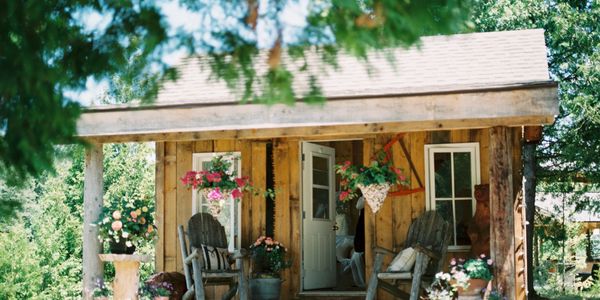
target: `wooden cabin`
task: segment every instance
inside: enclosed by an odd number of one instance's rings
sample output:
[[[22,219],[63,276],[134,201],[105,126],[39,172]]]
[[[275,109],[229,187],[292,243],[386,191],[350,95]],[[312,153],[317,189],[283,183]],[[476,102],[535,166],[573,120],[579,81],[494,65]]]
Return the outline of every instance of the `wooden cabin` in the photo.
[[[400,250],[412,220],[427,210],[438,209],[452,224],[454,232],[449,255],[466,256],[471,244],[465,232],[474,212],[474,184],[490,183],[491,230],[491,254],[498,266],[497,278],[510,299],[525,299],[524,245],[521,203],[515,200],[521,185],[521,136],[524,127],[551,124],[558,111],[557,85],[549,79],[543,30],[525,30],[429,37],[423,38],[420,47],[392,50],[396,58],[395,68],[382,55],[370,54],[371,73],[353,57],[340,55],[340,70],[331,70],[318,79],[328,100],[324,105],[309,105],[300,101],[293,106],[283,105],[239,104],[235,95],[219,82],[207,82],[208,74],[200,70],[198,58],[184,59],[180,65],[181,80],[165,85],[154,104],[148,106],[126,105],[92,107],[84,112],[78,124],[79,135],[96,146],[88,150],[85,180],[84,288],[102,273],[97,256],[100,247],[90,223],[96,220],[102,197],[102,143],[137,142],[156,142],[156,197],[159,238],[156,248],[156,271],[182,271],[182,264],[176,229],[202,207],[202,200],[178,181],[186,171],[198,168],[215,153],[235,152],[241,157],[237,166],[242,175],[250,177],[256,188],[276,190],[274,202],[248,193],[239,204],[232,204],[226,221],[231,245],[247,247],[259,236],[269,233],[288,247],[294,265],[284,272],[283,299],[364,296],[364,289],[355,283],[340,288],[339,276],[349,276],[340,270],[340,255],[339,243],[346,238],[353,242],[361,234],[364,238],[364,278],[370,276],[374,246]],[[380,211],[375,214],[366,206],[362,215],[353,202],[343,207],[335,203],[339,182],[332,170],[334,164],[348,160],[354,163],[369,163],[374,153],[387,146],[396,167],[402,168],[410,181],[409,193],[396,188],[389,195]],[[391,299],[389,295],[380,291],[378,299]],[[365,226],[357,226],[361,217]],[[213,289],[215,296],[222,290]]]

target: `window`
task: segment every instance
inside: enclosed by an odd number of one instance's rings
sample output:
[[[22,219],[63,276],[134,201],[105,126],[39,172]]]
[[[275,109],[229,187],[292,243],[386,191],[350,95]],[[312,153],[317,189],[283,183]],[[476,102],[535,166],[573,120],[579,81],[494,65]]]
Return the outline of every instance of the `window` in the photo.
[[[449,248],[454,250],[469,249],[471,240],[467,234],[467,229],[475,210],[474,186],[480,183],[479,148],[479,143],[458,143],[456,144],[425,145],[427,188],[426,187],[427,209],[436,210],[451,223],[453,230]]]
[[[236,248],[240,248],[241,244],[240,226],[241,222],[240,206],[240,202],[233,199],[233,197],[230,197],[229,202],[225,204],[221,213],[217,219],[223,225],[229,241],[228,248],[232,251]],[[212,158],[218,155],[223,155],[227,158],[232,160],[232,166],[235,177],[239,177],[241,172],[241,161],[239,158],[241,154],[238,152],[234,153],[193,153],[193,171],[201,171],[209,168],[211,163]],[[208,208],[208,204],[205,198],[195,191],[192,194],[192,213],[194,214],[200,212],[209,212]]]

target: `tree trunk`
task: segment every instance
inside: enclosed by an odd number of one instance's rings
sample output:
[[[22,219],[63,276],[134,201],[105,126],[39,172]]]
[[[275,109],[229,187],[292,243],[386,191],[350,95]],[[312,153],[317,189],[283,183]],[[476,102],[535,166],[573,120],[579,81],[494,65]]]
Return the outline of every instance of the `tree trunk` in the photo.
[[[537,299],[538,296],[534,288],[533,269],[533,244],[535,205],[536,179],[535,168],[536,170],[536,159],[535,155],[536,143],[525,143],[523,146],[522,159],[523,157],[523,164],[524,190],[526,222],[526,258],[527,298],[530,299]]]

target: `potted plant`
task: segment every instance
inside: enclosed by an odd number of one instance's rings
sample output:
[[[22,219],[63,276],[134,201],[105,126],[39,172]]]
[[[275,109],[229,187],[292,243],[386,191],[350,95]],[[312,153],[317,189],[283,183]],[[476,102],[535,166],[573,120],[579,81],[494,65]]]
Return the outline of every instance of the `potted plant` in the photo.
[[[224,203],[231,197],[238,200],[242,197],[242,192],[250,188],[248,177],[235,177],[231,161],[227,159],[222,155],[214,157],[211,161],[210,166],[208,170],[198,171],[189,171],[181,178],[181,182],[188,187],[198,191],[209,203],[210,212],[215,218],[219,215],[223,208]]]
[[[133,254],[138,244],[144,240],[151,240],[156,237],[156,228],[153,215],[148,207],[143,204],[146,202],[141,199],[133,197],[125,197],[120,201],[111,201],[113,204],[103,208],[100,220],[97,224],[99,228],[99,238],[101,242],[105,242],[109,244],[109,251],[114,254]]]
[[[95,283],[95,287],[92,293],[92,296],[94,300],[108,300],[112,293],[110,287],[105,284],[103,280],[99,279],[97,279]]]
[[[453,258],[450,263],[451,267],[450,271],[457,287],[458,297],[465,296],[471,297],[474,296],[481,296],[483,290],[488,287],[488,282],[493,279],[493,273],[492,269],[493,265],[493,261],[484,254],[481,254],[480,257],[466,260],[462,259],[457,260]]]
[[[154,283],[146,284],[144,288],[140,291],[140,295],[145,299],[162,300],[168,300],[173,292],[174,290],[173,285],[167,282],[162,282],[160,283]]]
[[[386,156],[385,152],[380,151],[371,162],[369,166],[360,165],[356,166],[347,161],[340,165],[336,165],[336,173],[341,175],[340,187],[342,191],[338,198],[343,201],[356,197],[356,190],[359,189],[374,213],[378,211],[383,203],[391,186],[395,184],[407,184],[408,182],[400,169],[394,167]]]
[[[448,273],[440,272],[436,274],[431,286],[426,289],[427,296],[426,299],[431,300],[451,300],[455,299],[456,293],[456,287],[452,283],[452,275]]]
[[[281,271],[291,266],[291,262],[286,258],[287,250],[284,245],[275,240],[270,237],[260,236],[249,248],[251,253],[252,265],[252,277],[250,280],[250,290],[252,299],[257,299],[272,300],[279,299],[280,295],[281,279]]]

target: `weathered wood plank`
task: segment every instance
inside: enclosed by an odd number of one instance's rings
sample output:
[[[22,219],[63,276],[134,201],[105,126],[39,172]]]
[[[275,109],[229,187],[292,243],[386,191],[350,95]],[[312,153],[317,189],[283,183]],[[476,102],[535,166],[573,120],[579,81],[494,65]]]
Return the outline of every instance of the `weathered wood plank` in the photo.
[[[215,152],[232,152],[237,151],[236,146],[236,141],[231,139],[227,139],[229,140],[215,140],[214,142],[214,146]]]
[[[514,198],[513,189],[513,182],[512,129],[505,127],[494,127],[490,129],[490,147],[489,151],[490,159],[490,210],[494,212],[491,216],[491,255],[496,263],[494,274],[497,286],[504,291],[505,296],[511,299],[516,297],[515,274],[514,214],[513,211]]]
[[[412,220],[412,210],[411,195],[403,195],[403,196],[392,197],[393,207],[393,213],[392,217],[393,223],[392,230],[388,233],[393,243],[392,247],[384,245],[377,245],[388,249],[392,249],[396,252],[403,248],[406,237],[406,234]],[[403,152],[399,142],[395,142],[392,148],[394,166],[398,168],[402,169],[407,179],[412,180],[408,159]],[[404,136],[402,139],[408,150],[411,146],[410,136]],[[378,229],[378,234],[382,233]]]
[[[365,203],[364,213],[365,223],[365,267],[366,281],[369,282],[372,273],[373,267],[373,262],[374,256],[373,247],[376,247],[375,228],[375,217],[371,210],[369,206]],[[374,139],[363,139],[363,148],[362,152],[363,154],[362,163],[367,164],[370,162],[373,151],[374,145]]]
[[[409,152],[416,171],[423,184],[426,185],[425,178],[425,158],[424,147],[426,142],[427,134],[424,132],[416,132],[414,133],[410,133],[410,143]],[[414,220],[424,212],[426,205],[425,192],[418,192],[410,195],[411,199],[412,214],[411,217]],[[413,173],[411,177],[410,187],[414,189],[420,187]],[[410,172],[410,170],[405,170],[406,174]]]
[[[192,193],[193,191],[184,186],[178,179],[177,188],[177,225],[182,225],[187,226],[187,222],[191,218],[192,212]],[[177,142],[177,179],[182,178],[186,172],[192,169],[192,156],[193,142]],[[181,257],[181,253],[178,252],[177,261],[177,270],[179,271],[183,270],[183,265]]]
[[[392,197],[388,196],[379,210],[375,215],[375,229],[374,233],[375,241],[374,245],[388,249],[394,248],[394,242],[393,235],[398,234],[398,232],[394,232],[394,223],[393,225],[394,217],[393,202],[402,201],[404,197]],[[394,136],[387,134],[383,135],[379,135],[375,141],[375,148],[379,150],[383,148],[392,138]],[[390,294],[379,291],[379,295],[378,299],[385,300],[393,300]],[[390,256],[384,256],[383,264],[387,266],[391,261],[394,258]],[[396,153],[392,150],[392,163],[395,163]],[[408,211],[408,215],[410,216],[410,211]],[[398,143],[393,144],[398,146]]]
[[[179,253],[177,237],[177,187],[178,183],[177,172],[177,144],[174,142],[165,142],[165,193],[164,232],[164,270],[168,272],[175,271],[177,270],[177,254]]]
[[[290,228],[290,177],[289,168],[290,164],[289,149],[289,145],[287,142],[277,141],[274,146],[273,154],[276,197],[275,204],[275,219],[274,232],[275,238],[288,247],[291,243]],[[290,272],[287,268],[282,274],[283,283],[281,289],[283,291],[290,291]],[[299,259],[294,255],[298,253],[290,253],[290,257],[293,259]]]
[[[157,142],[155,145],[155,155],[156,159],[155,164],[155,218],[158,229],[158,238],[155,245],[155,268],[158,273],[164,271],[164,256],[165,230],[164,226],[165,212],[165,170],[165,142]]]
[[[197,140],[195,141],[194,142],[194,153],[205,153],[214,152],[214,144],[213,140]]]
[[[83,270],[83,299],[92,299],[92,293],[95,287],[96,280],[103,278],[103,264],[99,258],[98,254],[102,253],[102,244],[98,239],[98,227],[93,225],[99,220],[103,205],[103,145],[99,144],[92,144],[86,151],[85,157],[83,205]]]
[[[486,126],[539,125],[553,121],[554,115],[558,114],[557,93],[556,85],[536,88],[427,95],[409,95],[405,96],[328,101],[322,106],[315,106],[300,102],[292,107],[283,104],[268,106],[260,104],[187,105],[183,106],[155,107],[95,109],[84,112],[78,122],[78,132],[80,137],[104,137],[130,135],[144,136],[160,133],[191,133],[188,139],[225,139],[218,133],[235,131],[235,135],[227,138],[263,138],[274,137],[278,134],[303,135],[380,132],[393,128],[392,132],[399,132],[406,128],[414,130],[428,129],[481,128]],[[332,130],[327,127],[342,126]],[[200,134],[211,132],[208,136]],[[351,122],[347,116],[353,116]],[[160,139],[159,135],[151,139]],[[289,129],[284,132],[279,129]]]
[[[489,184],[489,180],[490,170],[489,171],[490,163],[489,147],[490,145],[490,136],[489,129],[480,129],[479,141],[480,149],[480,168],[481,184]]]
[[[266,201],[263,193],[266,189],[266,176],[267,164],[266,144],[259,142],[253,142],[251,147],[252,149],[252,169],[251,180],[256,192],[252,196],[252,213],[251,217],[252,235],[251,241],[266,233]]]
[[[301,179],[300,143],[296,140],[288,140],[289,172],[289,185],[290,207],[290,235],[291,233],[289,249],[291,256],[296,257],[292,261],[292,265],[290,269],[290,286],[289,295],[294,298],[300,291],[301,269],[300,252],[301,254],[301,238],[300,234],[301,222],[301,204],[300,197]]]
[[[241,201],[241,248],[247,248],[254,239],[252,231],[252,196],[253,192],[245,192]],[[242,176],[249,178],[251,178],[253,168],[252,151],[252,144],[248,141],[243,141],[240,146],[241,158]]]
[[[523,165],[522,162],[522,150],[523,128],[511,128],[512,132],[512,144],[513,154],[512,158],[513,172],[513,206],[514,224],[515,262],[515,279],[516,299],[522,300],[526,299],[526,265],[526,251],[525,230],[524,226],[525,216],[524,204],[522,192]]]

